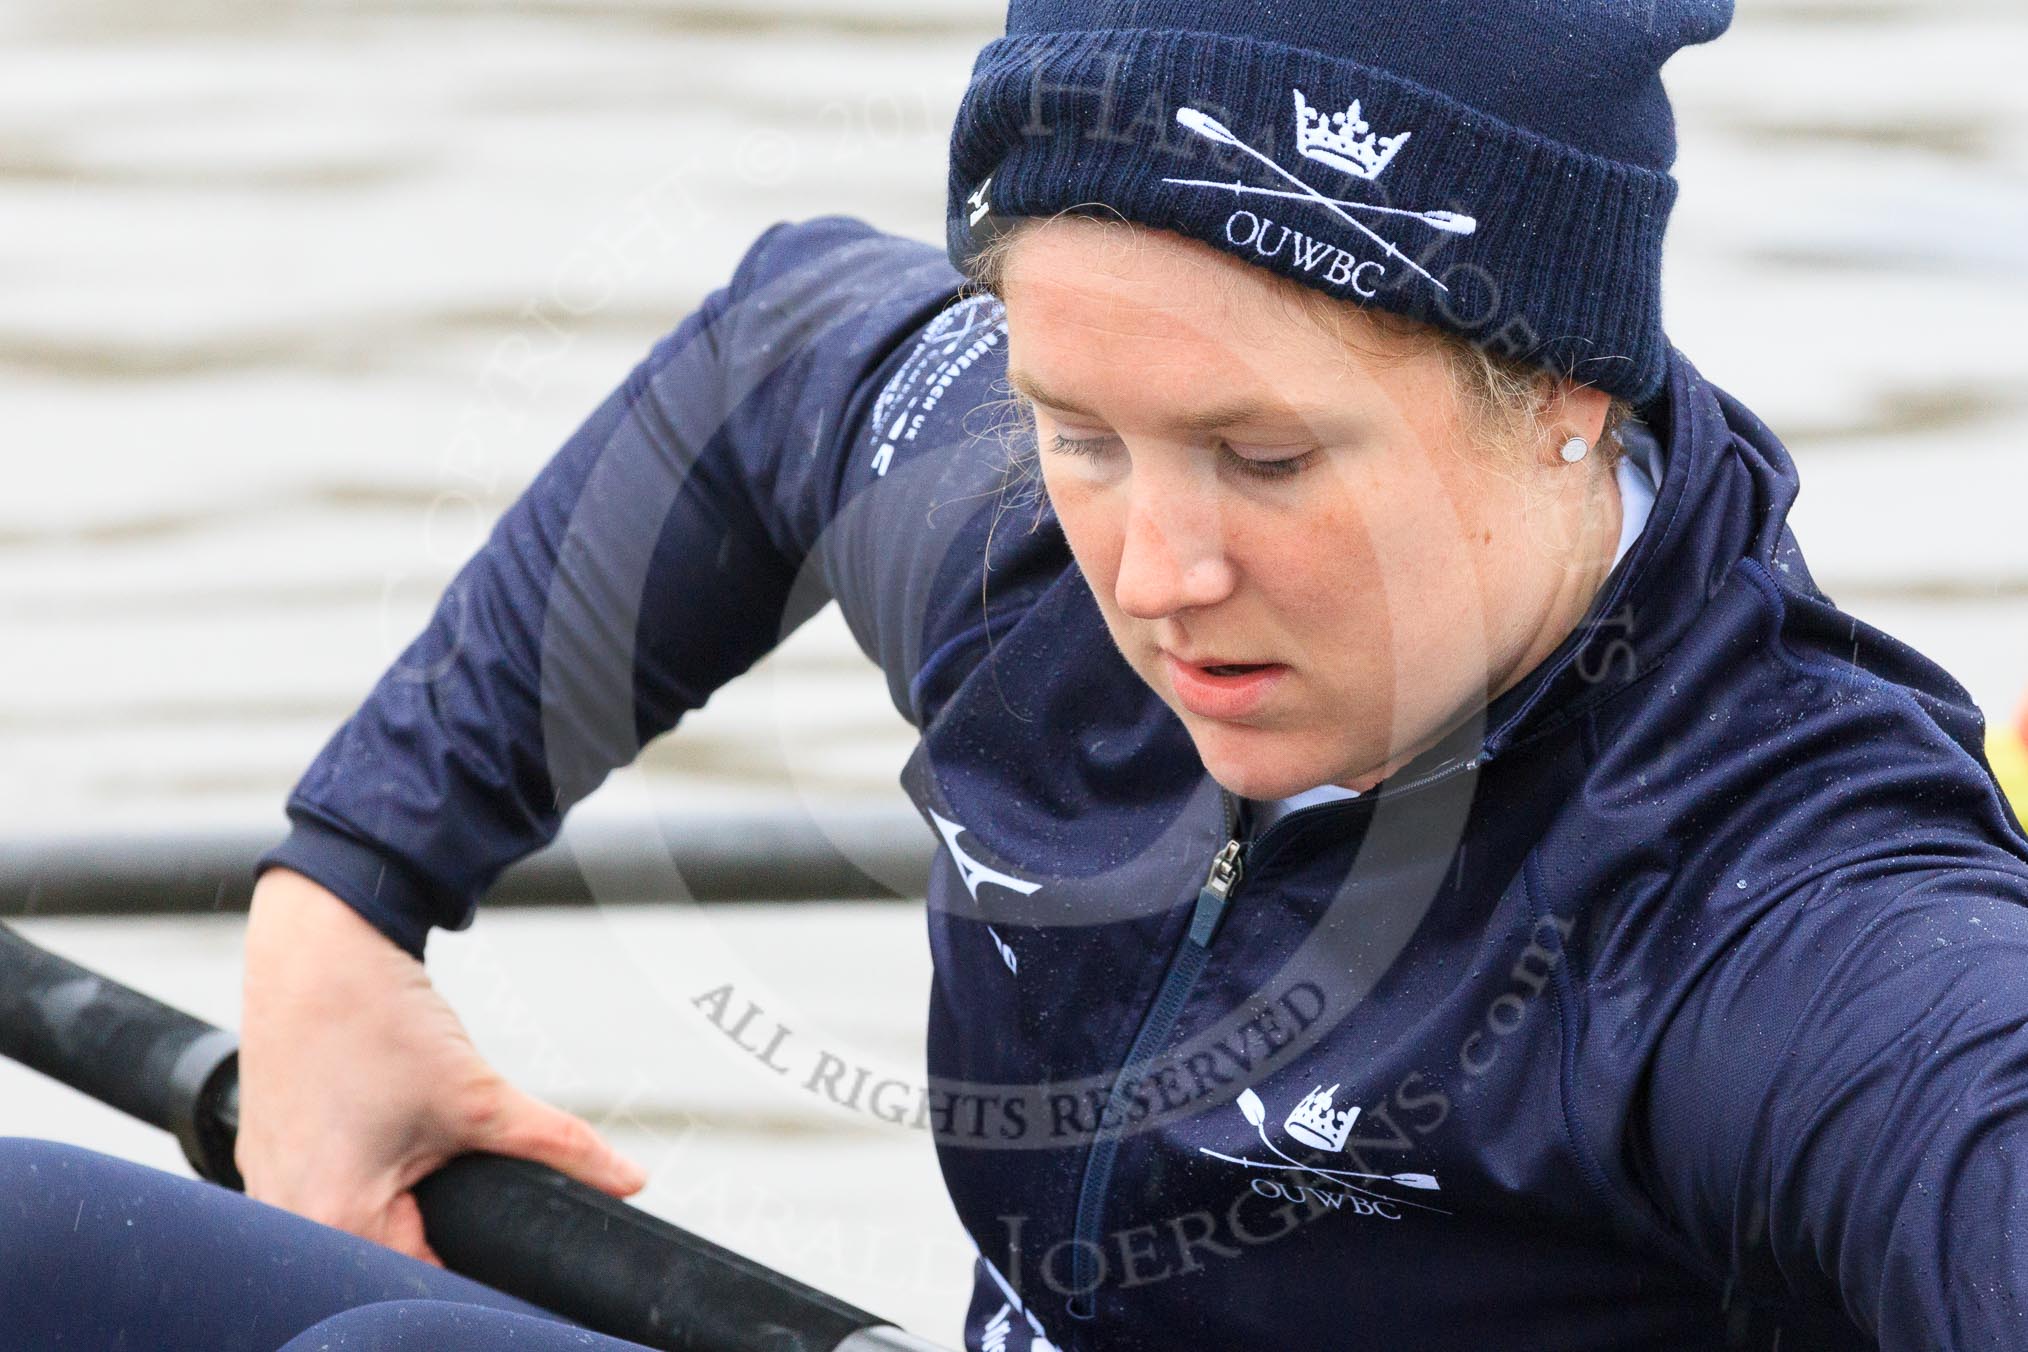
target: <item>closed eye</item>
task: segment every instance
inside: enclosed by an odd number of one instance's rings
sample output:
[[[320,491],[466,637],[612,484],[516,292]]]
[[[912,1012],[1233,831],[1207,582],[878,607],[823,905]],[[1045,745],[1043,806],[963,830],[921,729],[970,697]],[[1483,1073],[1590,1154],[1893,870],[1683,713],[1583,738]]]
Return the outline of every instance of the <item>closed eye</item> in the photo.
[[[1295,455],[1276,458],[1259,458],[1243,455],[1221,441],[1219,448],[1221,458],[1243,474],[1262,480],[1279,480],[1291,478],[1301,473],[1318,459],[1319,452],[1315,450],[1304,451]]]
[[[1059,433],[1050,438],[1048,449],[1057,454],[1091,457],[1095,458],[1108,451],[1118,449],[1120,444],[1117,438],[1107,437],[1076,439],[1068,438]]]
[[[1240,454],[1222,441],[1216,445],[1221,461],[1242,474],[1261,480],[1281,480],[1299,474],[1315,460],[1318,453],[1314,450],[1279,459],[1257,459]],[[1069,438],[1057,432],[1048,440],[1047,449],[1056,454],[1100,459],[1120,449],[1122,444],[1117,437]]]

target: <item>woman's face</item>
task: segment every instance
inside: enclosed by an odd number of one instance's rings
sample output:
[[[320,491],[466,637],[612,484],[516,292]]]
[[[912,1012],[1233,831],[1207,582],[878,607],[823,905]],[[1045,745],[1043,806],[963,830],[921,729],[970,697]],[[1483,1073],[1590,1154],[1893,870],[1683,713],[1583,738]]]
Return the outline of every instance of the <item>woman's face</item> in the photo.
[[[1594,391],[1566,391],[1552,424],[1564,437],[1496,453],[1476,446],[1455,402],[1442,353],[1418,354],[1355,314],[1359,352],[1309,319],[1268,274],[1181,236],[1065,218],[1033,226],[1012,246],[1004,276],[1012,384],[1035,413],[1044,488],[1123,657],[1184,722],[1210,775],[1242,797],[1276,798],[1328,783],[1368,789],[1526,674],[1569,634],[1608,571],[1620,527],[1613,476],[1562,463],[1557,448],[1573,432],[1596,442],[1608,400]],[[1245,674],[1206,671],[1224,663],[1251,667]]]

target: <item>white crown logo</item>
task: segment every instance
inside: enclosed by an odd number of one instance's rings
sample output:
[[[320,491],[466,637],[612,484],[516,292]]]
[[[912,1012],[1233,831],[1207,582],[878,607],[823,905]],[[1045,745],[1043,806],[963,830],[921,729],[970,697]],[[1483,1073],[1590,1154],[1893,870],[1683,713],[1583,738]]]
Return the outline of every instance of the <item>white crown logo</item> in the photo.
[[[1334,1109],[1333,1101],[1341,1085],[1334,1084],[1328,1091],[1318,1086],[1291,1110],[1284,1124],[1287,1131],[1297,1139],[1317,1149],[1335,1153],[1341,1152],[1360,1111],[1357,1106],[1342,1111]]]
[[[1326,115],[1310,107],[1300,89],[1294,91],[1297,114],[1297,146],[1301,155],[1367,180],[1377,180],[1413,133],[1405,132],[1386,138],[1377,137],[1362,116],[1359,101],[1352,102],[1346,111]]]

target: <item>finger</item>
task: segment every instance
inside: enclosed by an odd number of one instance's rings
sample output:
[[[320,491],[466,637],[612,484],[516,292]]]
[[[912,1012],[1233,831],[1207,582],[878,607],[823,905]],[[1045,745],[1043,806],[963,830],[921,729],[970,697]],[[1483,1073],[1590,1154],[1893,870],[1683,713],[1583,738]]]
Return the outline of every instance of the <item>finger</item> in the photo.
[[[242,1131],[235,1142],[234,1162],[241,1175],[245,1195],[272,1206],[302,1214],[304,1210],[301,1204],[302,1179],[283,1166],[270,1167],[270,1160],[286,1160],[277,1152],[268,1150],[250,1132]]]
[[[439,1268],[446,1266],[428,1242],[420,1209],[413,1194],[404,1192],[395,1199],[383,1214],[378,1234],[369,1236],[385,1246]]]
[[[496,1124],[482,1148],[498,1153],[534,1160],[613,1196],[629,1196],[643,1189],[648,1178],[644,1169],[612,1148],[587,1122],[513,1088],[506,1108],[494,1119]]]

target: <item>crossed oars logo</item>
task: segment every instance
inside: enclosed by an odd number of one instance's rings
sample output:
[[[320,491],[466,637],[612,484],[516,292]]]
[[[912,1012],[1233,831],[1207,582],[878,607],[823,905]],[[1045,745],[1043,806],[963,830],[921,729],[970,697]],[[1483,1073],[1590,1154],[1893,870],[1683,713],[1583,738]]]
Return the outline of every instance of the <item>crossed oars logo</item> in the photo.
[[[1287,1154],[1274,1144],[1265,1130],[1266,1105],[1250,1087],[1239,1094],[1237,1104],[1266,1147],[1284,1163],[1272,1164],[1227,1154],[1207,1147],[1198,1147],[1201,1154],[1251,1169],[1307,1174],[1364,1195],[1397,1204],[1447,1214],[1440,1209],[1356,1186],[1353,1180],[1386,1183],[1409,1189],[1436,1191],[1440,1186],[1435,1176],[1425,1173],[1381,1174],[1322,1168],[1302,1162]]]
[[[1232,192],[1236,196],[1251,195],[1308,201],[1325,208],[1447,294],[1449,288],[1399,248],[1350,214],[1353,210],[1411,219],[1446,233],[1468,236],[1477,231],[1478,223],[1473,217],[1448,211],[1417,211],[1329,197],[1264,153],[1247,144],[1217,120],[1196,109],[1184,107],[1176,111],[1176,122],[1213,142],[1242,151],[1294,185],[1298,191],[1259,188],[1236,181],[1230,183],[1196,179],[1165,178],[1163,182]]]

